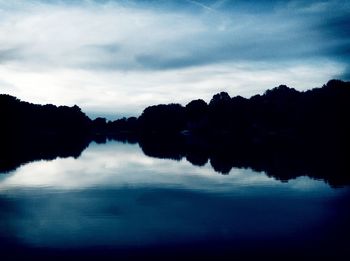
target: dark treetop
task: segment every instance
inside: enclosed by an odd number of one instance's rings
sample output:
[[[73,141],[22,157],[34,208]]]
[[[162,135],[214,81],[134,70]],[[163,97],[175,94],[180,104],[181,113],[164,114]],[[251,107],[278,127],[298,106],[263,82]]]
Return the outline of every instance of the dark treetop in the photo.
[[[214,95],[208,104],[202,100],[193,100],[185,106],[178,104],[164,104],[147,107],[139,117],[124,118],[114,121],[108,121],[104,118],[90,119],[76,106],[37,105],[21,101],[9,95],[0,95],[0,119],[1,123],[0,136],[1,145],[0,154],[0,171],[9,171],[26,162],[38,159],[51,159],[57,157],[78,156],[91,140],[102,142],[109,138],[132,142],[138,142],[146,155],[162,158],[180,159],[184,157],[193,164],[201,166],[209,161],[215,170],[224,174],[228,173],[232,167],[248,167],[262,171],[281,180],[286,180],[302,175],[323,179],[335,186],[350,184],[347,165],[348,159],[346,151],[349,147],[350,82],[331,80],[324,87],[301,92],[283,85],[267,91],[262,95],[256,95],[248,99],[239,96],[231,97],[225,91]]]

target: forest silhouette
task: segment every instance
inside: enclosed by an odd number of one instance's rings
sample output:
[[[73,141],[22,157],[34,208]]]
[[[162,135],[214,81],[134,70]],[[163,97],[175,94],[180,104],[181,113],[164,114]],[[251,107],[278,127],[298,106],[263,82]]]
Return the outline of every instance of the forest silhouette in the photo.
[[[178,104],[163,104],[146,107],[139,117],[124,118],[113,121],[109,121],[101,117],[92,120],[77,106],[38,105],[22,101],[10,95],[0,95],[0,119],[1,123],[0,134],[0,172],[8,172],[27,162],[42,159],[53,159],[57,157],[78,157],[91,141],[103,143],[110,139],[139,144],[145,154],[152,157],[167,158],[178,160],[184,158],[194,165],[202,166],[209,162],[215,171],[226,175],[234,167],[258,170],[283,181],[303,175],[324,180],[333,186],[350,185],[347,150],[349,146],[350,83],[339,80],[331,80],[324,86],[301,92],[283,85],[267,91],[263,94],[245,98],[239,96],[231,97],[225,92],[215,94],[209,103],[199,99],[191,101],[185,106]]]

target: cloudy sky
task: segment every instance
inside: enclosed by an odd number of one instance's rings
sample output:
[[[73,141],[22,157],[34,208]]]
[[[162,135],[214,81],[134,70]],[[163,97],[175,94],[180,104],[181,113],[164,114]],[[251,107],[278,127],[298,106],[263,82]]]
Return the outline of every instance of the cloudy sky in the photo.
[[[28,101],[42,104],[51,103],[58,105],[78,105],[92,117],[99,115],[106,116],[112,119],[121,116],[138,115],[144,107],[152,104],[178,102],[184,104],[199,97],[209,102],[212,95],[220,91],[228,91],[232,96],[237,95],[248,97],[280,84],[285,84],[300,90],[320,86],[332,78],[350,80],[350,1],[342,0],[329,1],[297,0],[285,1],[277,0],[247,1],[239,0],[206,0],[202,1],[186,0],[171,1],[97,0],[80,1],[76,0],[0,0],[0,93],[7,93]]]

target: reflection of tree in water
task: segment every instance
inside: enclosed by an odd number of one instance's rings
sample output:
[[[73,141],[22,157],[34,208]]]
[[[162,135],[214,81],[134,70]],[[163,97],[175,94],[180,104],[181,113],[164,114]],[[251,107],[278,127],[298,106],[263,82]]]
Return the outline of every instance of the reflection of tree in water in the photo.
[[[90,141],[88,139],[79,137],[29,137],[31,138],[19,139],[13,139],[7,143],[3,143],[0,152],[0,172],[9,172],[26,163],[38,160],[52,160],[58,157],[71,157],[78,158],[83,150],[87,147]]]
[[[1,123],[0,134],[0,141],[1,145],[0,152],[0,172],[5,172],[10,171],[27,162],[43,159],[49,160],[58,157],[78,157],[82,151],[86,148],[89,142],[88,137],[88,131],[92,121],[82,112],[78,106],[68,107],[69,106],[39,105],[21,101],[9,95],[0,95],[0,119]]]
[[[350,185],[350,176],[346,175],[347,165],[347,160],[342,149],[338,144],[305,144],[305,145],[289,143],[290,144],[263,144],[255,145],[230,142],[228,139],[219,144],[218,140],[176,135],[167,137],[151,136],[144,137],[140,139],[139,143],[145,155],[152,157],[179,160],[184,158],[192,164],[196,166],[202,166],[209,162],[213,169],[217,172],[223,174],[228,174],[232,168],[250,168],[256,171],[264,171],[268,175],[282,181],[287,181],[295,178],[299,176],[308,176],[312,178],[324,180],[333,186]]]
[[[284,181],[302,175],[323,179],[336,186],[350,183],[350,177],[347,173],[347,160],[346,151],[350,144],[349,134],[350,130],[350,83],[337,80],[331,80],[321,88],[316,88],[305,92],[301,92],[283,85],[267,91],[262,95],[256,95],[248,99],[239,96],[231,98],[227,93],[223,92],[214,95],[209,104],[202,100],[193,100],[184,107],[173,104],[147,107],[138,119],[139,142],[145,154],[153,157],[179,159],[184,157],[194,165],[203,166],[208,160],[215,171],[225,174],[229,173],[232,167],[252,168],[259,171],[264,171],[268,174]],[[183,135],[178,135],[180,129]]]
[[[303,146],[292,144],[274,146],[270,144],[264,145],[234,144],[228,141],[222,143],[202,137],[176,135],[174,136],[145,136],[139,139],[139,144],[144,154],[151,157],[176,160],[184,159],[196,166],[204,166],[208,162],[217,173],[228,174],[232,168],[250,168],[256,171],[264,171],[268,175],[280,180],[285,181],[304,175],[318,179],[322,179],[334,186],[350,185],[350,178],[347,174],[347,159],[340,147],[327,146],[316,144],[312,146]],[[0,163],[0,172],[10,171],[25,163],[41,159],[50,160],[60,157],[79,157],[81,153],[89,144],[91,138],[77,138],[57,137],[53,139],[41,138],[36,138],[21,140],[15,140],[3,145],[0,151],[1,158]],[[128,137],[124,134],[121,138],[116,135],[112,138],[124,142],[135,143],[136,137]],[[107,137],[98,137],[97,141],[106,141]]]

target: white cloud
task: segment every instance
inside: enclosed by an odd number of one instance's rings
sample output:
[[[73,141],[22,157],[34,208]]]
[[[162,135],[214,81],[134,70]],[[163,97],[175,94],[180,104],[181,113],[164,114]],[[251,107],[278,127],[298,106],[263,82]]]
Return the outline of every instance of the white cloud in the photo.
[[[231,13],[218,10],[214,12],[193,12],[181,10],[160,9],[133,4],[114,2],[98,3],[90,0],[71,5],[61,1],[50,3],[42,1],[0,1],[0,92],[11,94],[32,102],[62,104],[72,105],[77,104],[89,112],[137,114],[146,106],[151,104],[177,102],[184,103],[196,98],[202,98],[208,101],[212,95],[221,90],[229,91],[233,95],[249,96],[283,83],[301,89],[319,86],[336,75],[340,75],[346,69],[344,64],[318,55],[318,38],[308,37],[305,24],[288,16],[280,10],[271,13],[258,15],[246,14],[233,9]]]
[[[176,102],[184,104],[195,98],[201,98],[209,102],[213,94],[222,91],[228,91],[232,96],[239,95],[248,97],[258,93],[263,93],[266,88],[286,84],[301,90],[313,87],[320,86],[328,80],[330,74],[336,74],[341,68],[340,64],[329,62],[323,62],[321,67],[317,64],[311,65],[294,65],[289,67],[279,66],[266,68],[264,64],[243,64],[239,65],[231,64],[223,64],[179,69],[175,71],[134,71],[130,72],[116,71],[99,71],[59,69],[48,71],[44,73],[27,71],[22,72],[4,67],[0,68],[0,74],[3,80],[16,87],[15,94],[22,99],[37,103],[48,103],[74,105],[79,104],[85,111],[92,112],[96,111],[106,115],[112,112],[118,114],[140,114],[145,106],[155,104]],[[12,94],[10,85],[5,85],[4,91]]]

